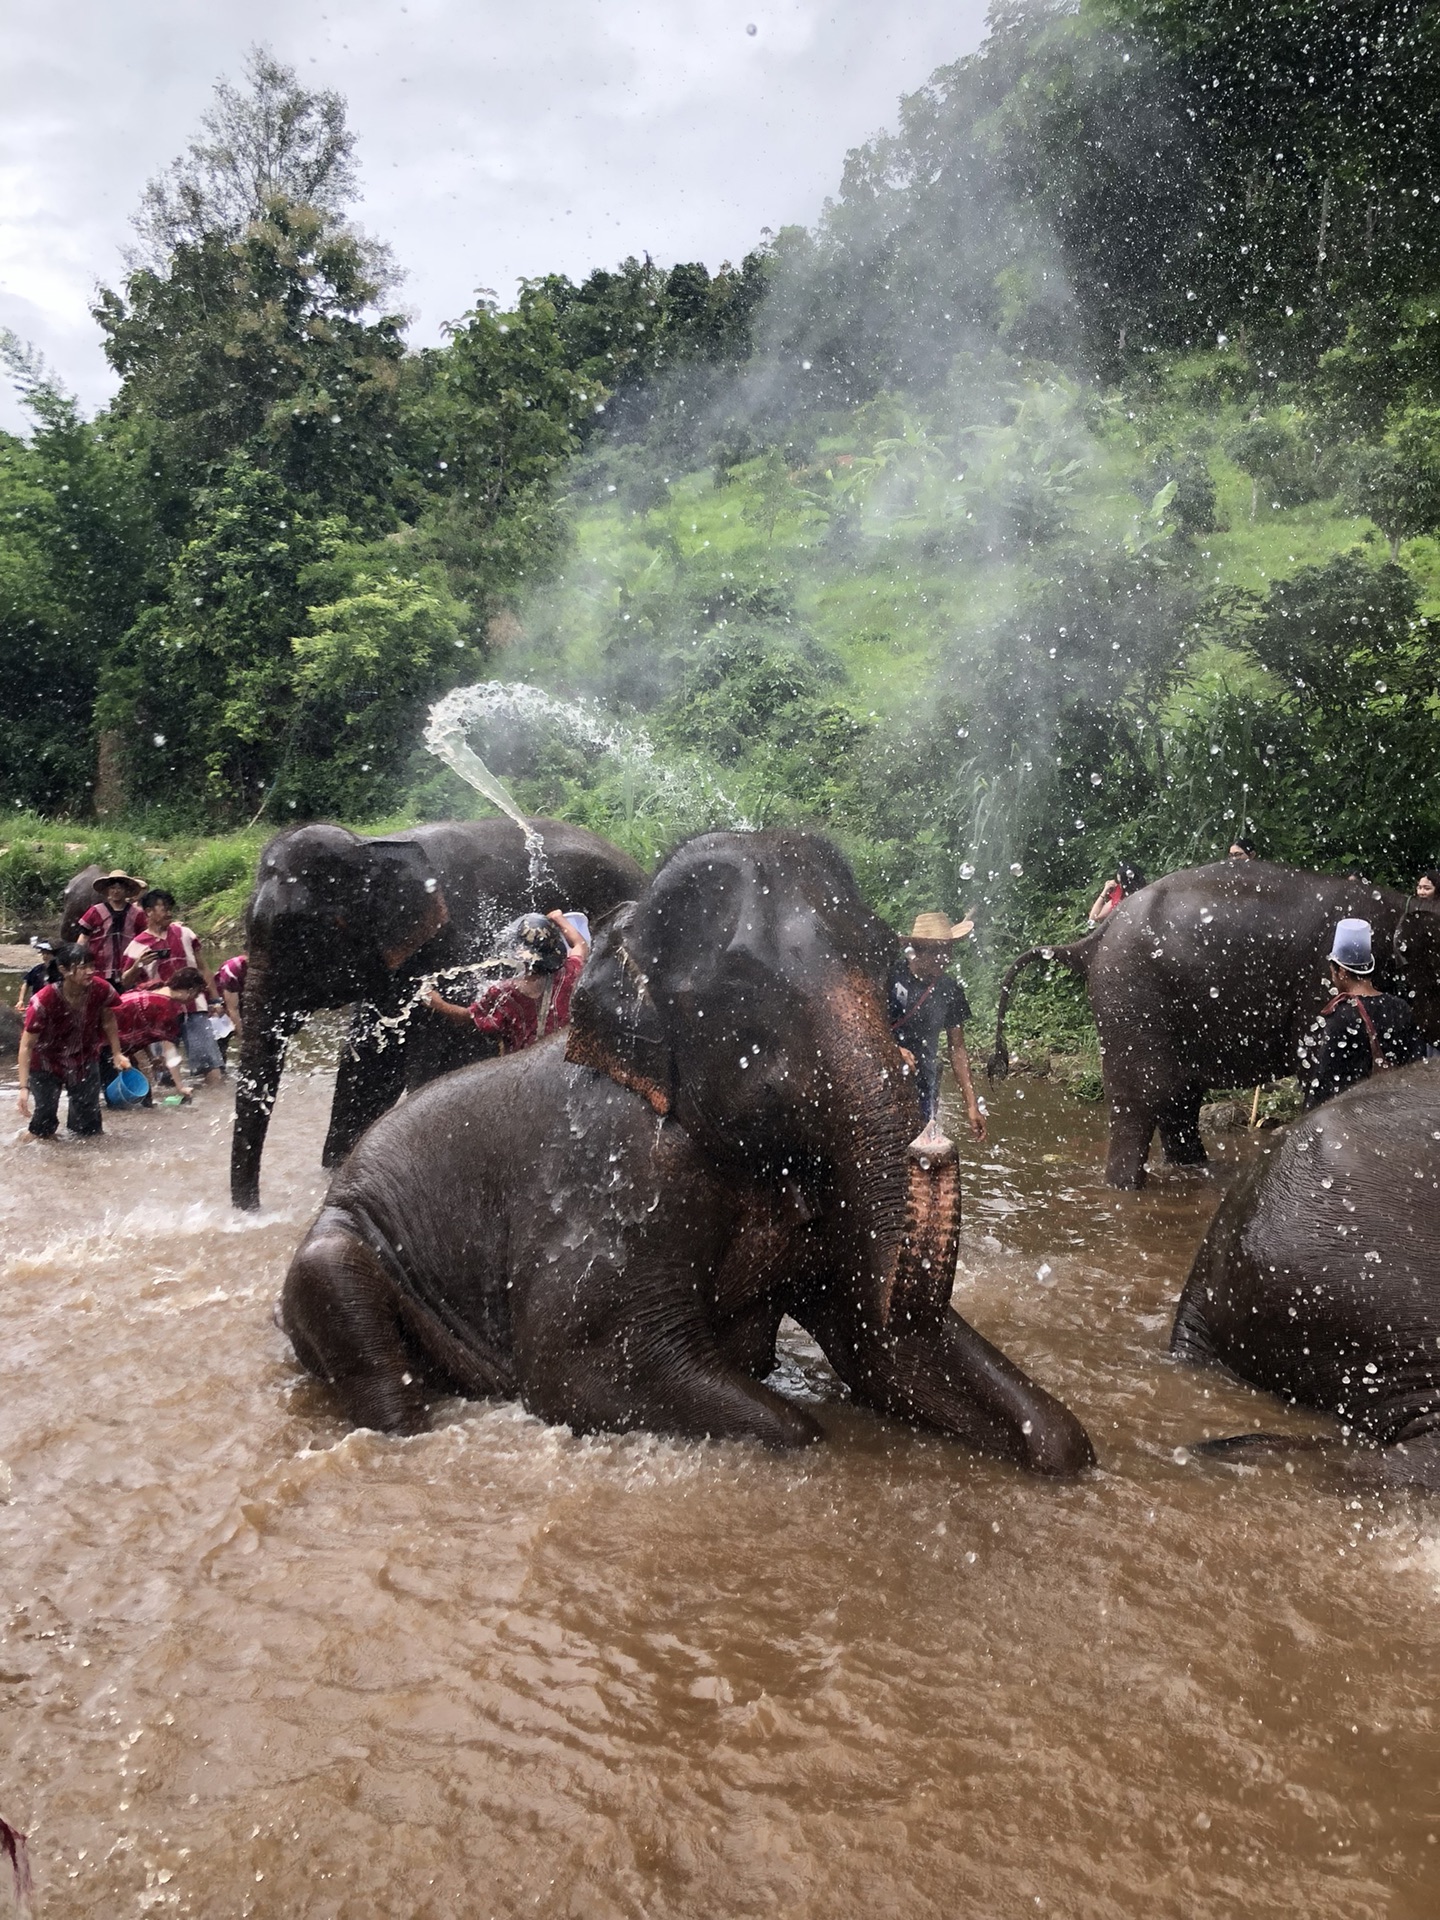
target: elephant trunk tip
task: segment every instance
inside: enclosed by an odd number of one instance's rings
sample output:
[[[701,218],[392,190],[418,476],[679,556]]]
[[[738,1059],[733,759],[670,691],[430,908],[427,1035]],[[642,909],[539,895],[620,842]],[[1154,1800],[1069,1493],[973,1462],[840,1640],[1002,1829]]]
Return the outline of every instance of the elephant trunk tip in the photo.
[[[1010,1057],[1008,1048],[1003,1040],[998,1040],[995,1048],[986,1063],[986,1078],[1004,1080],[1008,1075],[1010,1064]]]

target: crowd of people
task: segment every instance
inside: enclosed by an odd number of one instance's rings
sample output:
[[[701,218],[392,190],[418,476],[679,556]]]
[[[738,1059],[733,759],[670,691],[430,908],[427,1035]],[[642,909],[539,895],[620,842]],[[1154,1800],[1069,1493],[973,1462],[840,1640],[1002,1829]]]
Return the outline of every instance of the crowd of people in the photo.
[[[40,957],[23,982],[20,1005],[25,1015],[19,1054],[18,1106],[33,1138],[50,1139],[58,1132],[60,1100],[65,1096],[67,1131],[82,1136],[102,1133],[104,1093],[124,1075],[137,1070],[145,1081],[144,1104],[153,1105],[158,1088],[172,1089],[161,1097],[189,1103],[194,1083],[217,1084],[225,1077],[224,1042],[238,1021],[238,985],[234,989],[234,1010],[227,1011],[227,986],[209,968],[199,936],[177,918],[174,894],[116,869],[94,882],[96,901],[81,914],[75,942],[36,942]],[[221,970],[235,983],[237,961]]]

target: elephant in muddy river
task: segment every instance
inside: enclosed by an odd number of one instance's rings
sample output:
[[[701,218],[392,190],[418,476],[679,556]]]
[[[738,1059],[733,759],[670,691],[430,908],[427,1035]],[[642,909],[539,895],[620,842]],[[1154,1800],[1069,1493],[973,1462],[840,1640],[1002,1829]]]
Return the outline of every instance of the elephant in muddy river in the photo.
[[[953,1145],[921,1130],[920,1100],[887,1024],[885,992],[896,940],[865,906],[839,853],[817,835],[708,833],[681,845],[636,904],[623,906],[602,929],[575,996],[569,1033],[443,1078],[374,1124],[339,1171],[283,1285],[282,1321],[304,1366],[332,1385],[349,1421],[397,1433],[422,1428],[437,1394],[518,1396],[532,1413],[580,1431],[636,1429],[796,1446],[820,1436],[818,1422],[768,1385],[781,1315],[789,1313],[812,1333],[857,1399],[1043,1473],[1075,1473],[1094,1458],[1080,1422],[950,1309],[959,1222],[959,1174]]]
[[[340,1064],[323,1161],[333,1166],[403,1091],[482,1056],[481,1038],[415,1002],[423,977],[483,959],[497,927],[524,910],[570,907],[601,915],[644,886],[644,872],[626,855],[587,829],[541,818],[531,823],[544,842],[544,862],[533,877],[523,834],[508,818],[435,823],[380,838],[363,837],[333,825],[305,825],[277,835],[263,850],[247,915],[248,972],[242,1000],[243,1031],[231,1158],[232,1201],[241,1208],[258,1206],[261,1157],[288,1039],[315,1009],[357,1004]]]
[[[1173,873],[1130,896],[1092,933],[1067,946],[1033,948],[1018,958],[1002,981],[992,1074],[1007,1070],[1003,1023],[1014,983],[1023,967],[1050,959],[1083,976],[1098,1029],[1110,1126],[1106,1178],[1113,1187],[1141,1186],[1151,1139],[1158,1126],[1166,1158],[1173,1164],[1202,1163],[1206,1157],[1199,1130],[1199,1107],[1211,1088],[1246,1087],[1295,1072],[1300,1038],[1332,993],[1324,960],[1340,917],[1364,917],[1374,928],[1378,983],[1409,996],[1420,1031],[1431,1043],[1440,1040],[1440,908],[1354,878],[1323,875],[1258,860],[1217,863]]]
[[[1353,1432],[1387,1449],[1383,1477],[1440,1488],[1440,1061],[1379,1072],[1303,1117],[1228,1192],[1193,1263],[1176,1315],[1170,1349],[1182,1361],[1216,1365],[1297,1403],[1334,1413]]]

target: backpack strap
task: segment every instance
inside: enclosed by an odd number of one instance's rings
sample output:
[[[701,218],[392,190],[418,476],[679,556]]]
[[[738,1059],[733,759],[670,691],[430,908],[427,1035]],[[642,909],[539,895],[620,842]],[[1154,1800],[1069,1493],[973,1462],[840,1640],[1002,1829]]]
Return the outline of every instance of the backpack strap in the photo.
[[[1348,1003],[1353,1006],[1367,1035],[1371,1056],[1372,1068],[1386,1071],[1391,1065],[1380,1043],[1373,1017],[1363,1003],[1367,996],[1336,994],[1321,1011],[1321,1019],[1327,1018],[1343,1004]]]
[[[904,1024],[924,1006],[935,990],[936,982],[932,981],[927,987],[925,991],[913,1005],[906,1008],[899,1018],[891,1023],[892,1034],[897,1033],[900,1026]]]

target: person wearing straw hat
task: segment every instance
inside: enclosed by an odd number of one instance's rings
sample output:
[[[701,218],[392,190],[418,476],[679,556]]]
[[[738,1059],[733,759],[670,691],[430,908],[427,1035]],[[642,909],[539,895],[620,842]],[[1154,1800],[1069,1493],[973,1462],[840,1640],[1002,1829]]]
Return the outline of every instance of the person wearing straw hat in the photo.
[[[80,917],[77,939],[89,951],[97,975],[119,991],[126,947],[145,927],[145,915],[135,902],[144,889],[144,882],[116,869],[95,879],[94,890],[99,899]]]
[[[971,1011],[963,984],[948,971],[956,942],[968,936],[974,927],[969,918],[952,925],[947,915],[932,911],[918,914],[899,964],[892,975],[889,992],[889,1014],[893,1035],[916,1076],[928,1129],[936,1122],[939,1103],[941,1037],[948,1038],[951,1066],[965,1098],[971,1132],[979,1142],[986,1139],[986,1120],[973,1086],[963,1029]]]
[[[1357,917],[1339,920],[1328,960],[1334,994],[1303,1039],[1300,1050],[1300,1079],[1305,1110],[1310,1110],[1379,1070],[1385,1070],[1417,1060],[1423,1051],[1411,1008],[1399,996],[1378,990],[1373,981],[1374,965],[1371,924]]]

